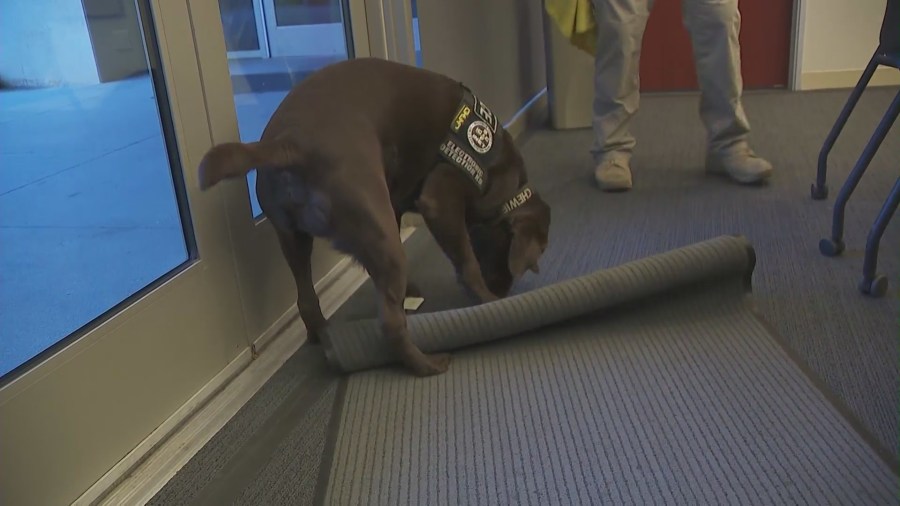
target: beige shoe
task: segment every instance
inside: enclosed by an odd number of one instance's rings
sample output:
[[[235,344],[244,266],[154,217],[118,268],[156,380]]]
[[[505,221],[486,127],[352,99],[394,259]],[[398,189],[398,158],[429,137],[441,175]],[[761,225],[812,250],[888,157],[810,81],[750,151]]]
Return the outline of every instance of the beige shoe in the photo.
[[[736,182],[743,184],[753,184],[760,183],[769,178],[773,171],[771,163],[755,154],[750,148],[745,147],[723,153],[708,153],[706,163],[707,171],[712,174],[726,175]]]
[[[599,163],[596,167],[594,172],[595,178],[601,190],[609,192],[622,191],[626,191],[632,188],[632,176],[628,160],[621,160],[611,159]]]

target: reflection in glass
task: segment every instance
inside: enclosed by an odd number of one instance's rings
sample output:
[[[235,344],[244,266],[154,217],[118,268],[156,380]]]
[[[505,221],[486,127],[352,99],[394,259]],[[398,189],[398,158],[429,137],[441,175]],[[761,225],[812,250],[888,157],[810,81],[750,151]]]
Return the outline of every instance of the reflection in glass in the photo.
[[[322,67],[351,57],[352,51],[345,15],[346,6],[339,0],[219,0],[226,41],[249,39],[250,26],[259,27],[260,51],[252,54],[236,46],[228,47],[229,64],[240,136],[242,142],[258,141],[269,118],[291,87]],[[253,217],[262,215],[255,193],[255,170],[247,175]]]
[[[0,202],[0,374],[5,374],[31,359],[184,263],[188,253],[155,91],[149,75],[142,31],[133,2],[55,2],[51,16],[42,2],[5,2],[0,20]]]

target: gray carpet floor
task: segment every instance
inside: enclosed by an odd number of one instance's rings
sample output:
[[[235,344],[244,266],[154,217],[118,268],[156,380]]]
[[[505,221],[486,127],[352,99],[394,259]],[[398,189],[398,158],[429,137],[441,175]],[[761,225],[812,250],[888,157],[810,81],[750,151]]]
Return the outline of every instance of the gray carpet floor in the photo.
[[[341,386],[341,378],[327,367],[319,348],[306,346],[301,348],[169,482],[148,504],[157,505],[207,504],[212,505],[235,504],[259,505],[268,504],[312,504],[317,490],[321,464],[329,460],[324,457],[327,437]]]
[[[679,289],[652,299],[634,301],[628,311],[616,308],[486,345],[456,351],[448,373],[417,381],[395,368],[376,368],[349,376],[324,505],[496,505],[682,504],[751,505],[891,504],[897,496],[896,477],[796,365],[744,303],[743,277],[733,276],[690,290]],[[452,276],[429,287],[433,290],[451,290]],[[439,254],[432,249],[425,259]]]
[[[798,93],[780,92],[749,93],[744,102],[753,130],[750,140],[756,151],[774,164],[776,172],[769,186],[745,188],[703,174],[704,132],[698,117],[696,96],[645,97],[632,129],[639,141],[633,161],[635,188],[631,193],[601,194],[592,185],[589,155],[591,131],[539,132],[525,143],[525,156],[538,184],[555,207],[548,262],[556,266],[529,281],[540,285],[562,276],[574,276],[722,234],[740,233],[748,237],[760,257],[753,285],[763,314],[804,361],[894,455],[898,455],[900,371],[900,326],[900,219],[894,219],[883,236],[878,270],[889,277],[889,295],[877,300],[858,293],[866,236],[900,170],[900,124],[894,125],[850,200],[846,217],[846,250],[840,258],[826,258],[818,252],[818,240],[830,235],[832,205],[839,189],[897,90],[893,88],[872,88],[863,96],[831,153],[829,177],[831,196],[823,202],[809,198],[809,184],[814,180],[819,149],[848,95],[845,90]]]
[[[725,234],[745,234],[759,254],[753,288],[759,311],[795,354],[831,390],[859,425],[896,457],[898,432],[898,371],[897,326],[900,261],[897,254],[900,227],[893,222],[883,240],[879,270],[891,278],[890,296],[880,300],[862,297],[857,290],[866,233],[900,167],[900,137],[893,133],[885,142],[848,207],[846,251],[842,258],[825,258],[817,252],[817,241],[828,234],[832,198],[822,203],[810,200],[808,194],[818,149],[846,96],[846,92],[747,94],[746,108],[755,130],[751,140],[759,153],[774,162],[777,172],[770,186],[746,189],[702,174],[703,133],[694,96],[646,97],[633,129],[639,142],[634,161],[636,189],[626,194],[602,194],[592,186],[588,154],[590,131],[539,131],[524,142],[524,153],[537,186],[555,210],[550,243],[540,275],[529,275],[515,290],[522,291]],[[366,393],[356,390],[340,393],[347,386],[325,367],[315,348],[303,348],[250,402],[155,498],[154,504],[304,504],[325,496],[337,458],[329,448],[338,441],[337,408]],[[830,179],[834,196],[893,93],[893,88],[867,92],[832,155]],[[727,471],[702,462],[715,462],[715,448],[705,455],[671,450],[666,462],[701,466],[673,470],[691,487],[679,497],[725,503],[730,501],[697,483],[698,478],[745,472],[754,461],[730,464]],[[449,265],[442,257],[427,265],[413,254],[413,276],[428,298],[422,311],[470,303],[463,293],[440,279]],[[736,497],[766,488],[771,497],[790,498],[790,483],[776,483],[774,474],[763,472],[771,487],[759,482],[735,491]],[[366,287],[336,316],[341,319],[373,315]],[[776,426],[762,424],[773,439],[773,467],[789,472],[794,468],[776,458],[780,451]],[[549,457],[548,473],[564,473],[568,465],[540,447],[530,457]],[[623,348],[608,355],[588,355],[582,360],[624,360],[634,352]],[[522,477],[526,489],[539,490],[534,479],[549,484],[560,475]],[[740,427],[723,428],[711,440],[724,444],[740,432]],[[798,406],[780,406],[784,412],[799,417],[805,403],[785,392]],[[635,368],[660,366],[667,358],[630,361]],[[408,248],[430,248],[428,236],[419,232]],[[471,390],[474,399],[494,379],[485,375]],[[497,475],[476,488],[485,491],[511,477]],[[731,348],[731,359],[738,365],[751,349]],[[557,376],[555,386],[565,392],[573,378]],[[819,433],[818,438],[842,446],[841,437]],[[522,340],[522,350],[539,350],[540,342]],[[835,499],[852,491],[823,488]],[[651,480],[643,490],[667,494]],[[634,477],[620,469],[604,476]],[[765,370],[773,365],[764,360],[751,363]],[[728,410],[730,399],[720,399],[719,409]],[[867,483],[882,491],[879,478]],[[706,398],[718,399],[711,385]],[[818,480],[813,470],[806,470],[808,479]],[[635,414],[627,404],[615,408]],[[852,499],[867,504],[861,492]],[[485,448],[471,448],[483,457]],[[631,381],[647,381],[634,374]],[[649,463],[637,458],[635,466]]]

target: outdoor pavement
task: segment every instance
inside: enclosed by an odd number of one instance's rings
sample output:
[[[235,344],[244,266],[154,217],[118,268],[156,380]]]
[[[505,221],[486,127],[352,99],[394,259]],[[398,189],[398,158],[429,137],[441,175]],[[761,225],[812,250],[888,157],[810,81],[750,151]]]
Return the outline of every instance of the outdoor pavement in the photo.
[[[147,76],[94,86],[0,91],[0,281],[0,375],[5,374],[186,261],[187,251],[155,97]],[[257,140],[268,119],[287,90],[236,94],[235,101],[242,140]],[[260,213],[254,192],[250,192],[255,216]]]

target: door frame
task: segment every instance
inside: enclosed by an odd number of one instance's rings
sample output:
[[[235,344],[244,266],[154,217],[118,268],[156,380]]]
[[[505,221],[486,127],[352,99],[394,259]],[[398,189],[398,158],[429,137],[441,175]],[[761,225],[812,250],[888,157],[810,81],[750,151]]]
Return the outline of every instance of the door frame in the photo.
[[[371,56],[413,65],[416,65],[416,51],[412,20],[411,0],[362,0],[364,9],[366,14],[369,45]]]
[[[788,77],[788,89],[792,91],[797,91],[801,90],[802,75],[802,61],[803,41],[806,11],[806,0],[794,0],[789,61],[790,61]]]

